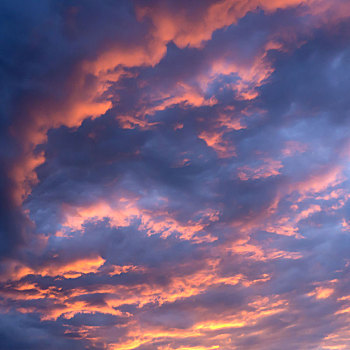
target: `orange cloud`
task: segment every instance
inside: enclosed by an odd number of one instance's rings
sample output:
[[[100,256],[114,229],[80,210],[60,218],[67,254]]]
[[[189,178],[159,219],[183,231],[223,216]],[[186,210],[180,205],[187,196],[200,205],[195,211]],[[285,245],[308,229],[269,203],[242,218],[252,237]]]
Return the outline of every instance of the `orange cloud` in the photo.
[[[150,17],[154,25],[153,36],[159,40],[165,42],[173,41],[178,47],[183,48],[187,46],[195,47],[199,47],[206,41],[210,39],[214,31],[228,26],[235,23],[249,12],[254,10],[259,6],[268,11],[273,11],[279,8],[286,8],[304,3],[300,0],[244,0],[240,1],[234,0],[224,0],[211,3],[208,7],[203,9],[199,6],[196,12],[188,11],[184,8],[178,8],[177,11],[173,11],[164,4],[160,3],[155,7],[149,7],[144,4],[138,3],[136,10],[140,20],[146,17]]]
[[[226,158],[236,156],[235,147],[227,141],[223,139],[223,132],[209,131],[203,131],[197,136],[201,139],[204,140],[208,147],[210,147],[214,149],[220,158]]]
[[[342,172],[343,168],[340,166],[335,166],[332,168],[327,168],[316,173],[309,175],[307,179],[293,185],[292,184],[291,190],[297,190],[302,196],[304,199],[306,195],[320,192],[327,189],[327,188],[335,186],[343,182],[345,178]]]
[[[240,180],[245,181],[249,180],[250,179],[256,179],[265,178],[278,175],[280,174],[279,170],[283,167],[281,161],[275,160],[268,158],[269,159],[264,159],[264,163],[260,166],[256,168],[252,168],[248,166],[245,166],[238,168],[238,176]]]
[[[90,206],[76,208],[65,206],[63,207],[65,218],[63,225],[64,230],[82,230],[83,224],[87,222],[103,220],[105,218],[109,219],[111,226],[118,227],[123,227],[128,226],[137,218],[141,220],[139,227],[140,230],[146,230],[149,235],[158,234],[165,238],[172,234],[176,234],[180,239],[189,240],[193,240],[198,243],[206,241],[207,242],[217,239],[208,234],[203,234],[204,228],[211,222],[217,220],[218,213],[210,210],[197,213],[202,217],[197,221],[190,220],[186,223],[181,223],[170,215],[165,209],[155,209],[151,211],[139,207],[136,200],[130,200],[125,198],[121,198],[113,203],[113,205],[102,201]],[[68,237],[61,229],[55,236]]]
[[[291,252],[273,249],[265,249],[260,246],[248,243],[249,239],[245,239],[234,243],[231,247],[225,248],[229,251],[231,251],[237,254],[240,254],[246,257],[246,258],[261,261],[266,261],[276,259],[293,259],[293,260],[302,258],[302,254],[295,252]]]

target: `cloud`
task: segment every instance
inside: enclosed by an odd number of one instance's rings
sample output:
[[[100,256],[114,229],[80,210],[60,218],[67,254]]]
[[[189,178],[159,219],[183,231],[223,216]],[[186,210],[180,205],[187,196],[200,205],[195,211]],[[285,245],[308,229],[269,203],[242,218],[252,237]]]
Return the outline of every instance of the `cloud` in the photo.
[[[43,1],[31,6],[13,1],[2,3],[1,101],[0,160],[1,231],[0,264],[0,347],[15,349],[156,349],[160,350],[191,349],[340,349],[348,347],[349,281],[348,235],[349,217],[348,115],[349,7],[346,1],[209,1],[134,1],[77,1],[69,2]]]

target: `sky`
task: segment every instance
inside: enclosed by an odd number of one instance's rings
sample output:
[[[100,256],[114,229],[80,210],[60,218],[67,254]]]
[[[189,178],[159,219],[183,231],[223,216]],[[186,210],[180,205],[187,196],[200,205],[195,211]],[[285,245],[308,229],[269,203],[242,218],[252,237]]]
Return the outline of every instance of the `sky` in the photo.
[[[59,0],[1,0],[0,9],[0,350],[307,350],[350,349],[350,1],[344,0]]]

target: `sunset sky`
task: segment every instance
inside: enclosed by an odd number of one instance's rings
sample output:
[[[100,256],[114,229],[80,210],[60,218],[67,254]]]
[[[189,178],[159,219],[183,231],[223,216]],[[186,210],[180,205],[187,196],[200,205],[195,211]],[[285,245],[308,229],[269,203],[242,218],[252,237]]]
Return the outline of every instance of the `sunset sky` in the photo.
[[[350,0],[0,0],[0,350],[350,350]]]

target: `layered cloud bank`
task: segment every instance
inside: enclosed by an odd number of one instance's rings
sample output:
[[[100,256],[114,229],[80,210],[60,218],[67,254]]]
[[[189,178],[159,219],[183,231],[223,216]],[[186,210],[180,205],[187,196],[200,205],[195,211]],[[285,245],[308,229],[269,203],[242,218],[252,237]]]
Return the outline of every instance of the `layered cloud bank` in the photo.
[[[1,49],[0,218],[0,348],[6,350],[74,349],[115,350],[247,350],[344,349],[350,348],[350,141],[349,137],[350,89],[350,3],[346,0],[330,0],[109,1],[46,1],[27,2],[10,0],[0,2]]]

